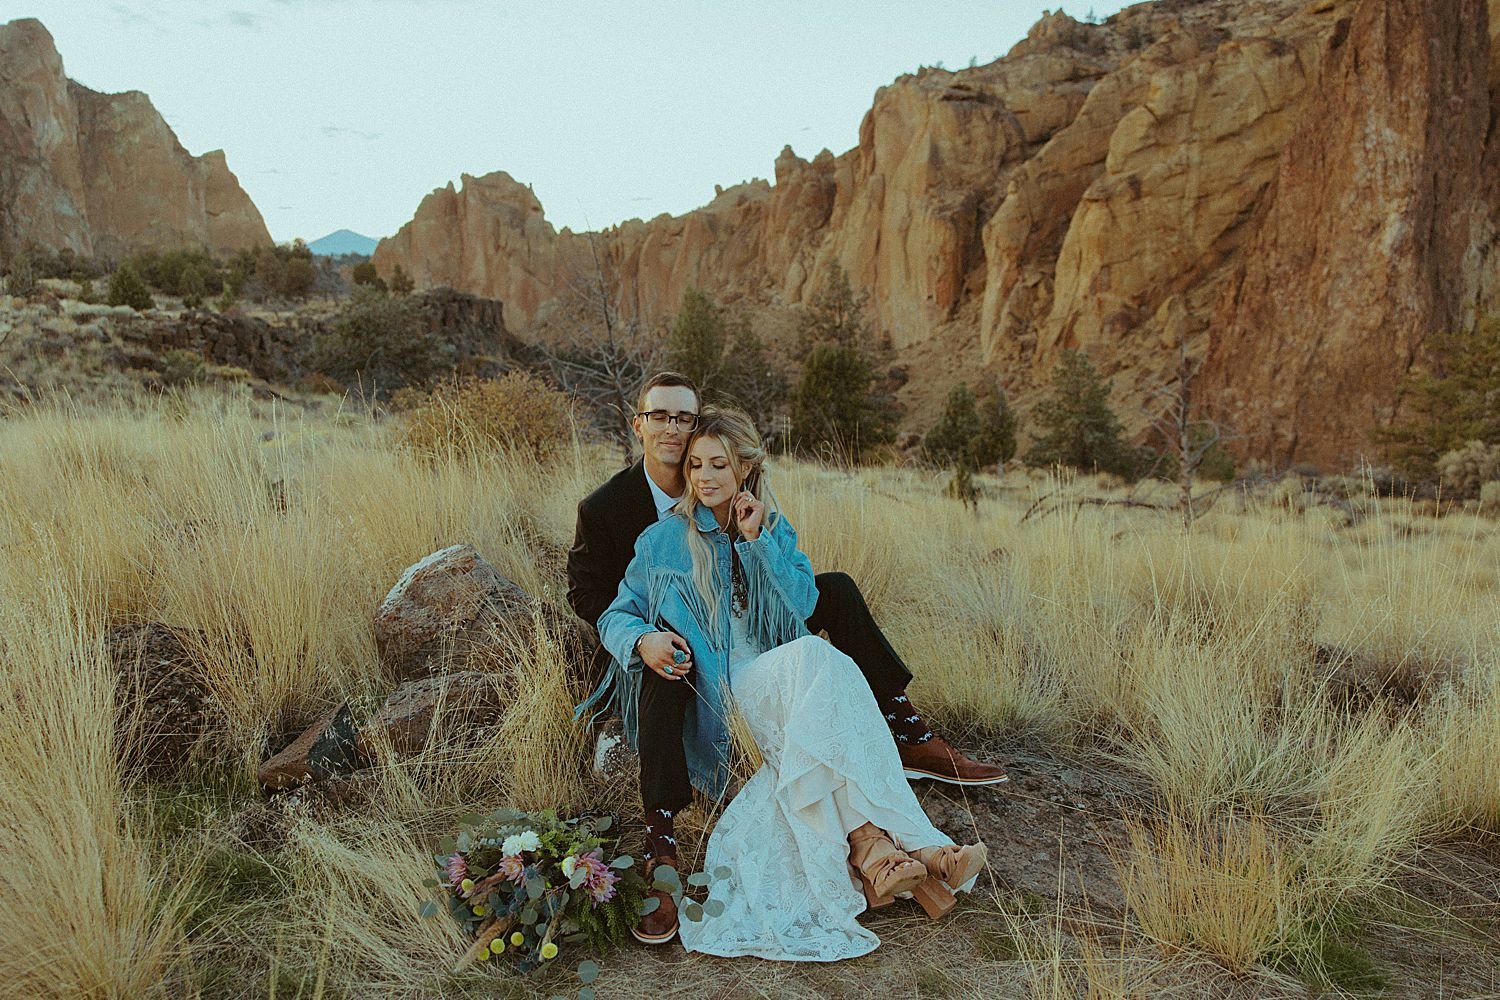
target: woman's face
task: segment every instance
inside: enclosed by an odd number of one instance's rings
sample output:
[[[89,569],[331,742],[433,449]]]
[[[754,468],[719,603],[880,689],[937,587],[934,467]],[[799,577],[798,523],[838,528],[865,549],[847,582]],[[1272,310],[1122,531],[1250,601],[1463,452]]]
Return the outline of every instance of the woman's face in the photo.
[[[700,503],[712,509],[717,508],[733,499],[738,489],[738,473],[737,464],[716,436],[705,435],[697,438],[691,445],[686,464],[686,478]]]

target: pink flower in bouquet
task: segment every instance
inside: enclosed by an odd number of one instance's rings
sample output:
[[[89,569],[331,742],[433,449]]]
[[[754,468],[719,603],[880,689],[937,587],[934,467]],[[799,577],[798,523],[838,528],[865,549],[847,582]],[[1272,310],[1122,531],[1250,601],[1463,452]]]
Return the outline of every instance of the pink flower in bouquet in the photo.
[[[589,894],[596,905],[607,902],[614,897],[619,876],[602,861],[601,851],[596,850],[577,858],[575,870],[582,870],[586,872],[582,886]]]
[[[494,874],[498,875],[505,880],[517,884],[524,882],[526,878],[526,870],[522,858],[518,855],[503,856],[494,869]]]
[[[455,853],[446,859],[445,866],[451,888],[458,889],[464,880],[468,878],[468,868],[464,857],[459,853]]]

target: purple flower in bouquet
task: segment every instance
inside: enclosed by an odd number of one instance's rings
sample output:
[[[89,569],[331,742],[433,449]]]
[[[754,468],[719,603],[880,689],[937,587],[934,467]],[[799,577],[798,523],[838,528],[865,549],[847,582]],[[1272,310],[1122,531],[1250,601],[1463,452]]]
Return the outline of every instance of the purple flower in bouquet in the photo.
[[[525,865],[521,857],[517,855],[503,856],[494,869],[494,874],[500,876],[502,879],[519,885],[525,881],[527,876]]]
[[[457,890],[461,885],[468,877],[468,866],[461,853],[455,853],[448,857],[445,863],[445,867],[449,880],[450,886]]]
[[[597,849],[589,853],[578,857],[575,864],[575,870],[583,869],[586,873],[582,885],[596,905],[607,902],[614,897],[619,876],[607,865],[602,860],[602,852]]]

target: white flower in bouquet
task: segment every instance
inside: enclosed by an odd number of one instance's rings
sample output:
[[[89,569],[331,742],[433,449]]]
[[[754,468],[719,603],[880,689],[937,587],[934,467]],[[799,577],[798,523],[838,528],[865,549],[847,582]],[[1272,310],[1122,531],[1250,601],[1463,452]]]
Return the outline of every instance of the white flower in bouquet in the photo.
[[[536,851],[540,846],[539,836],[532,830],[528,829],[518,834],[514,834],[505,838],[502,844],[502,852],[507,855],[515,855],[525,852]]]

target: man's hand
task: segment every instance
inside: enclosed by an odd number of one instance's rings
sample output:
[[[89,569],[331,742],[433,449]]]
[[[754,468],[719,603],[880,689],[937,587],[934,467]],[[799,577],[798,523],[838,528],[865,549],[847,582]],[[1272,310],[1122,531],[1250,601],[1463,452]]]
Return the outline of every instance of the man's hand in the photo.
[[[740,536],[749,542],[758,538],[765,515],[765,504],[748,491],[741,491],[733,500],[736,520]]]
[[[664,679],[672,681],[681,681],[692,668],[691,652],[688,643],[676,633],[665,631],[658,631],[644,634],[637,644],[637,651],[646,666]]]

